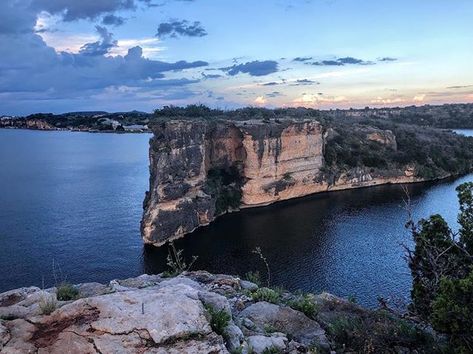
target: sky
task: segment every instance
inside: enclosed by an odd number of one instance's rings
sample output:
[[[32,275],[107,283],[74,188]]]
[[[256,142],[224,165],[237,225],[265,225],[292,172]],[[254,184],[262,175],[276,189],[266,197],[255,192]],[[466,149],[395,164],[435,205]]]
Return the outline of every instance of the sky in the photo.
[[[245,106],[277,107],[354,108],[473,102],[473,0],[467,0],[273,0],[0,0],[0,114],[21,115],[40,112],[94,111],[151,111],[166,105],[204,104],[215,108],[230,109]]]

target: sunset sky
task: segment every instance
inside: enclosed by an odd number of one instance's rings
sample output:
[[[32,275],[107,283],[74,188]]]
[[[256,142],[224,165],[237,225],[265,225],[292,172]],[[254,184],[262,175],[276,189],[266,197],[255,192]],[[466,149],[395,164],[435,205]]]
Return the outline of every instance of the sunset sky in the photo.
[[[122,111],[133,110],[149,111],[164,105],[182,105],[200,103],[224,109],[250,105],[267,107],[304,106],[325,109],[333,108],[398,106],[463,102],[473,102],[473,0],[399,0],[393,1],[327,0],[259,1],[201,0],[0,0],[0,114],[19,114],[92,110]]]

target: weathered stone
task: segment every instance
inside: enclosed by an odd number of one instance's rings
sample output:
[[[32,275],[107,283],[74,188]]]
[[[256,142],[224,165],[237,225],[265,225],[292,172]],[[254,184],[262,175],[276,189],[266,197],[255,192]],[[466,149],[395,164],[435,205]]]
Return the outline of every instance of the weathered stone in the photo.
[[[238,349],[241,345],[244,339],[244,336],[240,328],[233,323],[230,324],[225,327],[223,335],[225,339],[227,346],[230,351],[234,351]]]
[[[206,339],[202,340],[195,340],[179,341],[172,344],[166,347],[148,349],[145,353],[149,354],[153,353],[154,354],[228,354],[228,351],[223,343],[221,337],[214,335],[209,335]]]
[[[241,312],[240,317],[243,319],[250,320],[255,325],[255,329],[249,329],[248,334],[256,332],[264,333],[265,327],[270,326],[276,330],[289,335],[297,341],[307,345],[316,343],[324,347],[330,347],[324,331],[316,321],[310,319],[302,313],[289,307],[272,304],[265,302],[259,302],[250,306]]]
[[[40,290],[39,289],[34,291],[27,294],[22,300],[18,302],[13,305],[9,306],[0,307],[0,318],[7,318],[13,319],[20,318],[24,318],[29,316],[33,316],[41,314],[43,304],[48,303],[57,303],[56,298],[56,294],[52,292]]]
[[[163,278],[159,275],[152,275],[144,274],[137,277],[120,280],[118,282],[120,285],[129,288],[142,288],[152,286],[157,284],[163,280]]]
[[[0,307],[5,307],[13,305],[18,303],[21,301],[25,300],[27,296],[35,292],[39,291],[41,290],[37,287],[25,287],[17,289],[16,289],[5,292],[0,294]]]
[[[4,325],[2,320],[0,320],[0,352],[2,349],[8,342],[11,338],[11,336],[8,330]]]
[[[265,352],[265,350],[269,350],[274,349],[281,351],[285,349],[286,347],[287,338],[279,336],[272,336],[254,335],[256,336],[251,336],[247,339],[249,347],[253,350],[253,352],[257,354],[261,354]]]
[[[110,280],[109,287],[111,288],[112,292],[118,292],[131,290],[131,288],[124,286],[121,285],[118,280],[112,280],[111,282]]]
[[[81,298],[82,297],[88,297],[102,295],[110,292],[113,290],[108,286],[100,283],[92,282],[90,283],[86,283],[78,284],[76,287],[79,292]]]
[[[98,352],[95,349],[92,341],[87,340],[87,337],[84,337],[73,332],[66,331],[59,334],[57,339],[50,347],[44,348],[39,348],[38,354],[94,354]]]
[[[231,315],[231,311],[229,303],[226,297],[216,293],[207,291],[200,291],[198,294],[199,299],[201,300],[204,305],[209,306],[211,307],[217,311],[224,310],[227,314]]]
[[[242,289],[247,290],[248,290],[252,291],[257,289],[258,287],[258,285],[252,282],[244,280],[240,280],[240,284]]]
[[[100,311],[100,318],[91,324],[92,329],[103,332],[113,334],[129,333],[138,328],[148,332],[154,343],[158,344],[183,337],[197,335],[205,335],[212,332],[206,318],[204,308],[200,301],[196,300],[197,296],[195,289],[182,284],[178,285],[163,287],[158,292],[146,289],[117,293],[89,299],[88,305],[95,307]]]
[[[2,350],[2,353],[10,354],[17,353],[33,353],[36,351],[36,347],[34,345],[30,340],[32,338],[33,334],[36,329],[35,326],[22,319],[15,319],[17,320],[8,321],[5,325],[11,335],[11,339],[7,342]]]

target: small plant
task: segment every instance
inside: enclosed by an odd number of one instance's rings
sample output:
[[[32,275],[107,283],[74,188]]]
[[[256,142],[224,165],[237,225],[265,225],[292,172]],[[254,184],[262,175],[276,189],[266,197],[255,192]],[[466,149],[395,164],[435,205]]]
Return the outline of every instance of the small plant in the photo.
[[[294,309],[304,313],[307,317],[311,318],[315,318],[316,314],[317,316],[318,308],[314,300],[314,296],[311,294],[303,294],[298,296],[293,300],[288,303],[289,306]]]
[[[269,302],[275,304],[279,303],[281,295],[280,292],[274,290],[270,288],[263,287],[257,289],[253,292],[251,294],[252,299],[255,301],[264,301]]]
[[[217,310],[213,307],[209,305],[206,308],[206,309],[210,316],[210,324],[213,331],[218,334],[221,335],[223,334],[225,328],[228,324],[231,319],[231,316],[223,309]]]
[[[344,345],[351,345],[353,340],[353,334],[358,324],[354,321],[346,317],[340,317],[333,322],[329,327],[329,331],[330,335],[334,338],[335,342]]]
[[[256,247],[254,251],[253,249],[253,253],[257,254],[263,262],[265,265],[267,273],[267,287],[269,287],[271,283],[271,274],[268,262],[267,261],[266,257],[263,255],[260,247]]]
[[[75,300],[80,297],[79,296],[79,291],[73,285],[69,283],[63,282],[57,287],[57,291],[56,296],[58,300],[63,301]]]
[[[166,277],[173,277],[178,275],[184,272],[189,270],[198,258],[197,256],[193,256],[191,262],[187,265],[184,258],[182,254],[183,250],[181,249],[177,250],[173,242],[169,242],[169,252],[167,258],[167,265],[170,269],[162,274]]]
[[[252,271],[245,273],[245,278],[249,281],[259,286],[261,286],[261,279],[259,271],[251,272]]]
[[[264,330],[266,334],[270,334],[276,332],[277,332],[277,330],[273,325],[265,323],[264,326]]]
[[[280,349],[274,346],[271,346],[271,347],[264,349],[262,353],[265,354],[275,354],[284,353]]]
[[[348,301],[353,304],[356,304],[357,302],[357,300],[355,296],[351,294],[348,297]]]
[[[56,304],[57,306],[56,300],[52,297],[42,297],[39,303],[40,310],[42,315],[48,315],[52,313],[56,308]]]

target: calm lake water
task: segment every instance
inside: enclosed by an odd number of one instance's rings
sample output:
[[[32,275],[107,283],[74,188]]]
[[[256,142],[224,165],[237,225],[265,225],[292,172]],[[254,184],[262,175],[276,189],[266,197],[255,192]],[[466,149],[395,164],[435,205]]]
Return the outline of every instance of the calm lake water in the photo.
[[[148,135],[130,134],[123,135],[62,132],[44,132],[21,130],[0,130],[0,291],[27,285],[53,285],[53,262],[61,267],[59,276],[71,282],[106,281],[138,275],[143,272],[156,273],[165,270],[167,250],[143,247],[139,230],[143,199],[148,183]],[[343,296],[355,296],[360,303],[374,307],[378,296],[404,298],[409,297],[410,277],[401,243],[411,243],[405,228],[406,213],[402,206],[404,194],[399,186],[381,186],[367,189],[325,193],[223,216],[214,223],[177,242],[177,247],[185,249],[186,256],[199,255],[194,268],[242,275],[249,271],[264,270],[263,264],[252,250],[259,245],[271,266],[273,283],[293,290],[300,289],[317,292],[324,290]],[[450,223],[455,223],[457,211],[455,187],[465,181],[473,181],[473,174],[454,180],[409,186],[416,219],[440,212]]]

